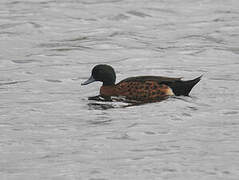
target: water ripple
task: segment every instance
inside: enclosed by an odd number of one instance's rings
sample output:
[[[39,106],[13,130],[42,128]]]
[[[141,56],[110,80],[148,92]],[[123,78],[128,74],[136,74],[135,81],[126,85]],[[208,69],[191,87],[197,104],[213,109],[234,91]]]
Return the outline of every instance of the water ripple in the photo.
[[[187,0],[162,1],[144,0],[140,1],[124,0],[21,0],[1,0],[0,25],[1,44],[0,67],[1,76],[0,83],[0,126],[1,136],[0,140],[1,168],[0,179],[149,179],[175,179],[179,180],[200,178],[205,179],[238,179],[239,172],[238,113],[239,115],[238,98],[239,91],[238,82],[238,39],[239,1]],[[174,97],[161,102],[140,104],[113,100],[109,102],[87,99],[97,93],[101,84],[97,83],[82,87],[78,81],[87,78],[93,66],[102,63],[113,64],[120,79],[137,75],[149,74],[191,78],[203,73],[204,77],[193,90],[190,97]]]

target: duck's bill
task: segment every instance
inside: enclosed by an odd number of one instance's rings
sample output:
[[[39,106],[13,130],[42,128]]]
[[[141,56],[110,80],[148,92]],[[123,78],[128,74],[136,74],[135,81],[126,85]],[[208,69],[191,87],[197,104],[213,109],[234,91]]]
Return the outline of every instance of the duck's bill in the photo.
[[[82,85],[86,85],[96,81],[93,77],[92,75],[88,80],[80,84]]]

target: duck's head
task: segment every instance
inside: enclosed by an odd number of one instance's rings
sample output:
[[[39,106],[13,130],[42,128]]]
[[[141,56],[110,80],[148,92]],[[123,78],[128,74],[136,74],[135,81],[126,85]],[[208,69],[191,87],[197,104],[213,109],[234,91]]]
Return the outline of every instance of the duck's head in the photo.
[[[91,77],[86,81],[80,84],[82,85],[86,85],[96,81],[100,81],[104,83],[102,84],[107,86],[110,85],[114,85],[116,80],[116,75],[114,70],[111,66],[103,64],[99,65],[96,65],[92,70]]]

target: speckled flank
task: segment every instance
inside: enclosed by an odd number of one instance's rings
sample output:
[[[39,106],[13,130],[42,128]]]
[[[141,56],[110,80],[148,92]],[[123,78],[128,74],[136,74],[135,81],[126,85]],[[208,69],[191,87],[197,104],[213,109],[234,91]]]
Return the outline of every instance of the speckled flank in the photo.
[[[141,100],[155,100],[164,98],[167,96],[169,96],[174,95],[171,89],[167,85],[161,84],[156,83],[158,82],[152,81],[146,81],[144,82],[122,82],[114,86],[110,86],[108,87],[102,86],[100,93],[105,96],[124,96],[128,98],[128,99]]]

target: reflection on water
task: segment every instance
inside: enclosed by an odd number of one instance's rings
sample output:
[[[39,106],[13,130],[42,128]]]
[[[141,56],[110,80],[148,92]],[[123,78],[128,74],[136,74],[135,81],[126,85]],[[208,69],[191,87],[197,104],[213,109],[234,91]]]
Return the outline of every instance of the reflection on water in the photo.
[[[127,97],[119,96],[103,97],[99,95],[98,96],[94,96],[88,97],[88,100],[94,101],[96,101],[92,103],[88,103],[89,109],[96,109],[105,110],[113,108],[124,108],[128,107],[137,106],[149,103],[154,103],[163,101],[168,99],[169,97],[168,98],[167,96],[160,99],[154,100],[146,100],[142,101],[130,99],[125,98]],[[170,97],[171,98],[178,98],[176,97]]]
[[[113,108],[115,108],[115,106],[110,104],[106,104],[94,103],[88,103],[89,109],[101,110],[105,110]]]
[[[63,1],[41,0],[37,1],[31,0],[20,1],[12,0],[0,0],[0,73],[0,152],[1,156],[0,167],[0,179],[130,179],[198,179],[239,179],[239,135],[238,126],[239,102],[238,98],[239,40],[239,1],[232,0],[224,1],[201,0],[175,1],[131,0],[73,0]],[[121,99],[107,102],[88,97],[98,94],[100,84],[95,83],[83,89],[80,84],[93,66],[102,63],[111,64],[117,71],[117,82],[128,77],[144,75],[150,75],[174,77],[185,77],[185,80],[204,74],[203,80],[191,91],[191,97],[172,97],[160,102],[150,103],[127,102]]]

